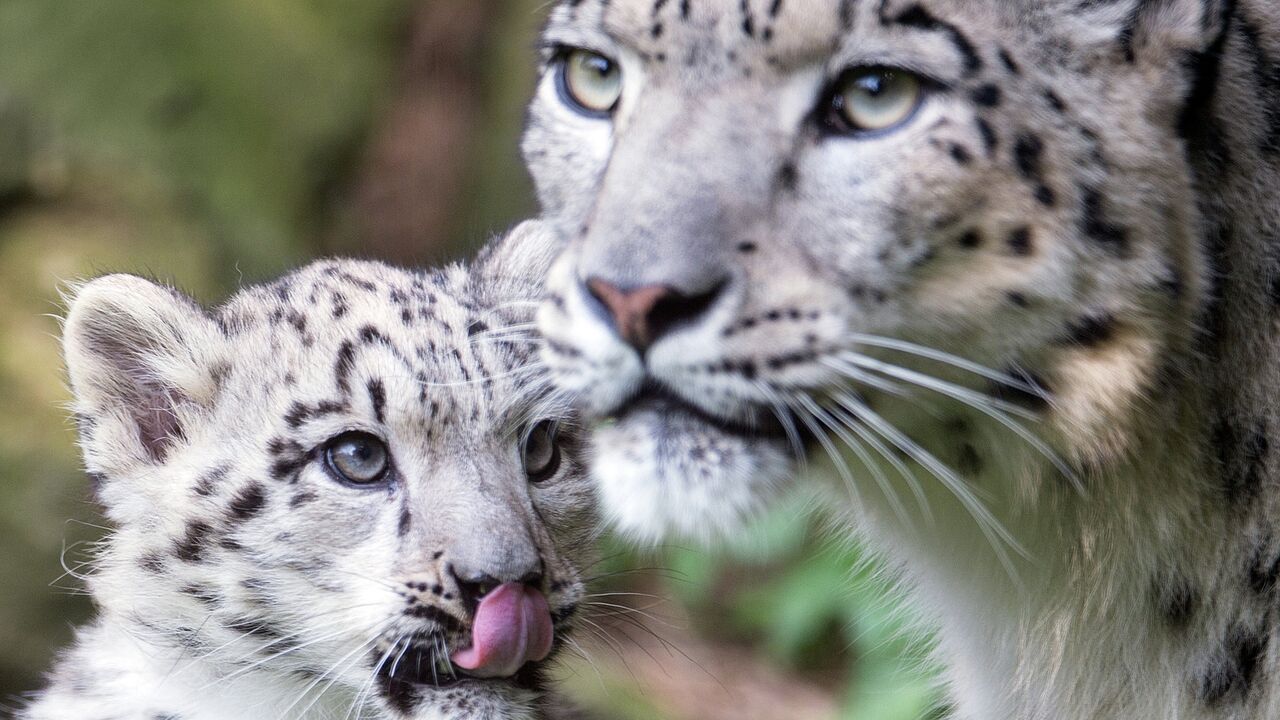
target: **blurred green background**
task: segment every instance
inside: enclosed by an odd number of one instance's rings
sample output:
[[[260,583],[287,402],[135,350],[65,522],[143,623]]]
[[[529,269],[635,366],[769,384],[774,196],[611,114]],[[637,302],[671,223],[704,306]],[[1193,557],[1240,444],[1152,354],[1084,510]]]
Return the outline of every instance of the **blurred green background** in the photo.
[[[59,287],[70,280],[113,270],[142,272],[180,285],[207,302],[321,254],[347,253],[417,264],[457,257],[534,210],[517,149],[522,107],[533,83],[533,39],[541,19],[543,0],[221,0],[205,4],[157,0],[3,0],[0,4],[0,714],[39,684],[40,672],[91,608],[65,570],[88,558],[83,547],[102,531],[79,469],[58,352]],[[902,607],[875,582],[875,565],[812,518],[809,499],[795,496],[738,543],[710,553],[671,547],[643,554],[612,547],[600,568],[591,620],[580,638],[588,659],[568,658],[562,671],[565,693],[601,718],[684,720],[851,718],[906,720],[941,716],[922,657],[926,641],[904,630]]]

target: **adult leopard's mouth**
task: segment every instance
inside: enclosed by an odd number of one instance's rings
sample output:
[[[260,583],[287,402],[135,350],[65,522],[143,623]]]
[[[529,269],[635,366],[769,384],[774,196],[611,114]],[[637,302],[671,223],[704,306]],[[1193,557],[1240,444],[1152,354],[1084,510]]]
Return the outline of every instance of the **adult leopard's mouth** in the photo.
[[[800,433],[801,424],[795,422],[787,410],[781,418],[774,409],[743,402],[741,411],[733,418],[709,411],[682,396],[677,392],[655,381],[646,381],[636,393],[605,415],[608,419],[625,423],[632,415],[652,413],[665,416],[682,418],[684,427],[695,422],[726,435],[746,440],[760,440],[771,441],[796,440],[792,435]]]
[[[643,542],[657,542],[668,536],[705,540],[728,535],[756,513],[794,472],[796,454],[804,452],[808,439],[795,419],[784,414],[780,417],[771,409],[744,402],[739,407],[745,411],[735,418],[714,413],[660,385],[648,384],[611,412],[592,434],[592,471],[607,521],[626,535]]]

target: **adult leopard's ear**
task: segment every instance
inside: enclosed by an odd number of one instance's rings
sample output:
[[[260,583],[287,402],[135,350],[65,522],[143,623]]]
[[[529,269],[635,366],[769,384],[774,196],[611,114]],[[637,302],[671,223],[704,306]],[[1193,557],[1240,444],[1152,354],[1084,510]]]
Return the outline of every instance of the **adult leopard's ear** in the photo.
[[[224,366],[220,358],[224,340],[218,326],[194,301],[174,290],[131,275],[110,275],[92,281],[73,290],[63,334],[63,349],[77,414],[81,419],[86,462],[91,472],[112,476],[145,465],[160,465],[212,404]]]
[[[1100,12],[1115,12],[1118,27],[1116,39],[1126,60],[1130,62],[1183,62],[1188,55],[1198,55],[1210,52],[1220,42],[1234,12],[1236,0],[1129,0],[1129,2],[1089,3]]]

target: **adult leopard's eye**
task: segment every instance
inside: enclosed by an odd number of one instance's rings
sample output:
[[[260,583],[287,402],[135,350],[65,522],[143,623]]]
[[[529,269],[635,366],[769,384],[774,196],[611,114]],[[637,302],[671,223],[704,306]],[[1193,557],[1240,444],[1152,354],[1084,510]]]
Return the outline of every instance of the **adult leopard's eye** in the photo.
[[[362,485],[376,483],[383,479],[389,468],[390,462],[388,449],[382,440],[370,434],[361,432],[347,432],[331,440],[325,448],[325,458],[330,469],[340,477],[350,483]]]
[[[560,91],[565,102],[578,111],[592,117],[608,117],[617,105],[622,93],[622,77],[621,70],[617,63],[599,54],[585,50],[577,49],[566,52],[559,61],[558,74]]]
[[[865,133],[887,130],[903,124],[913,116],[925,97],[923,84],[917,76],[906,71],[883,68],[866,68],[850,71],[844,75],[831,98],[828,123],[834,130],[844,133]]]
[[[524,469],[529,480],[534,483],[540,483],[554,476],[561,464],[561,450],[556,425],[551,421],[545,420],[536,424],[530,431],[522,446],[522,458]]]

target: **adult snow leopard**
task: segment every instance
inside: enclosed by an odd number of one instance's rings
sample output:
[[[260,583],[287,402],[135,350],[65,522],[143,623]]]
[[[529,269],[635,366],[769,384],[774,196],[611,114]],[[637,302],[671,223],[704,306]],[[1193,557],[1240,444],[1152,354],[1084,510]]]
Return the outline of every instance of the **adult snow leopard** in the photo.
[[[23,720],[225,720],[307,718],[515,719],[541,717],[541,669],[584,598],[581,569],[590,551],[593,512],[572,426],[554,400],[522,329],[552,245],[531,223],[469,265],[419,273],[351,259],[319,261],[268,285],[249,287],[210,313],[170,288],[134,276],[110,275],[77,289],[65,324],[64,347],[88,471],[114,526],[87,581],[99,614],[61,658],[44,693],[18,715]]]
[[[573,0],[555,5],[544,36],[546,71],[531,110],[524,147],[546,215],[568,247],[553,270],[540,322],[553,375],[592,414],[617,420],[599,436],[596,460],[603,500],[615,521],[638,536],[726,527],[789,474],[787,444],[833,459],[836,488],[830,499],[898,569],[918,608],[939,626],[938,651],[959,716],[973,720],[1280,718],[1280,476],[1274,439],[1280,409],[1280,3],[1252,0]]]

